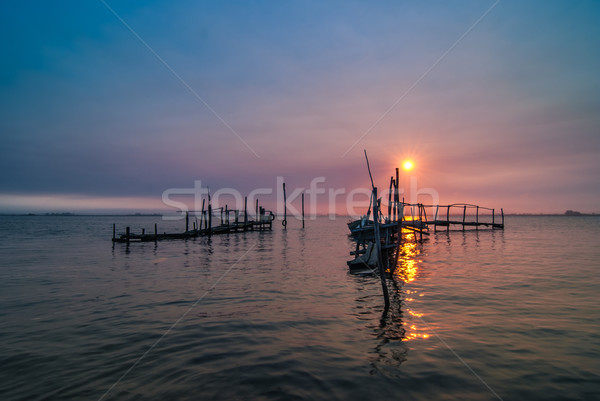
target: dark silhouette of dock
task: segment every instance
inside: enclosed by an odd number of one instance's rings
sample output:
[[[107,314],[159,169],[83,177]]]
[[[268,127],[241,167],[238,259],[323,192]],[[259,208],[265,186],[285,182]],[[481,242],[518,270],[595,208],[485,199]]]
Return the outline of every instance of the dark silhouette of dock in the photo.
[[[116,225],[113,223],[113,234],[112,239],[113,243],[152,242],[167,240],[187,239],[205,236],[253,231],[259,231],[272,230],[272,224],[275,218],[273,213],[258,205],[258,199],[256,203],[255,216],[249,216],[247,208],[247,199],[246,197],[243,211],[228,209],[228,206],[213,209],[210,203],[205,211],[204,207],[204,203],[201,211],[189,211],[185,213],[185,231],[174,233],[159,233],[157,224],[154,225],[154,232],[148,234],[143,228],[141,233],[132,233],[130,227],[126,227],[125,233],[116,234]],[[192,222],[192,226],[190,229],[190,212],[200,216],[200,220]],[[217,221],[219,224],[212,224]]]

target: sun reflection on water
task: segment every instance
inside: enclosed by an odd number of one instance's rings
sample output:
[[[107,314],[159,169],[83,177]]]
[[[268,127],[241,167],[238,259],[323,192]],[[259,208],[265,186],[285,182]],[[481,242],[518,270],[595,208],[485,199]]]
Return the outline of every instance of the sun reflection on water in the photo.
[[[404,296],[403,303],[408,316],[404,323],[406,330],[405,335],[402,341],[410,341],[418,339],[428,339],[431,335],[424,329],[419,327],[422,322],[423,313],[418,313],[413,310],[415,300],[425,295],[417,291],[404,288],[407,284],[415,282],[419,275],[420,265],[422,261],[419,257],[421,250],[416,241],[415,233],[409,230],[403,230],[401,249],[399,249],[397,266],[393,277],[404,284],[403,289]]]
[[[418,268],[418,262],[417,257],[420,253],[415,240],[415,234],[407,230],[403,230],[403,240],[398,257],[398,265],[394,275],[405,283],[413,282],[417,278]]]

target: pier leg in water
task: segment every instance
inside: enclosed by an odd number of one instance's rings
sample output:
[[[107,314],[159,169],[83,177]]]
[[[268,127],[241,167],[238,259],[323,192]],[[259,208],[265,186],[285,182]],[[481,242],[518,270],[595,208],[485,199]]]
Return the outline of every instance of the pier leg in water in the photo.
[[[208,205],[208,235],[211,235],[212,233],[212,207],[210,203]]]
[[[248,222],[247,205],[247,197],[245,197],[244,200],[244,231],[246,231],[248,227]]]
[[[286,192],[285,181],[283,184],[283,192],[284,214],[284,218],[282,222],[282,224],[284,228],[285,229],[287,225],[287,203]]]
[[[375,243],[376,249],[378,256],[378,261],[377,261],[384,299],[384,307],[383,316],[387,315],[389,308],[390,303],[389,300],[389,295],[385,275],[385,270],[384,265],[382,260],[381,249],[381,242],[379,228],[379,223],[378,221],[380,212],[379,207],[377,200],[377,189],[375,186],[373,189],[373,195],[374,199],[373,204],[373,217],[374,225]]]
[[[304,201],[304,193],[302,193],[302,228],[305,228],[305,224]]]

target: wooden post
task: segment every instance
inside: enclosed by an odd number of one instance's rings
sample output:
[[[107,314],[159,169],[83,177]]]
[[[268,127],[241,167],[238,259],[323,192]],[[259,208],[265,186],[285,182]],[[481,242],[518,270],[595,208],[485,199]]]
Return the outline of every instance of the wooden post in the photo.
[[[476,209],[476,230],[478,230],[479,224],[478,216],[479,212],[479,206],[477,206]]]
[[[203,229],[202,228],[202,225],[203,219],[205,220],[205,200],[204,198],[202,201],[201,217],[199,225],[199,230]],[[205,221],[204,222],[205,228],[206,226],[206,221]]]
[[[211,235],[212,233],[212,207],[210,203],[208,205],[208,235]]]
[[[142,228],[142,235],[145,235],[145,228]]]
[[[225,215],[226,223],[229,227],[230,220],[229,217],[229,213],[228,206],[226,203],[225,210]]]
[[[112,238],[113,242],[115,241],[116,237],[116,224],[113,224],[113,234]]]
[[[447,208],[447,231],[449,231],[450,223],[449,217],[450,207],[452,206],[448,205]]]
[[[437,224],[439,208],[439,204],[437,205],[436,206],[436,210],[434,220],[434,232],[438,231],[437,230]]]
[[[282,222],[283,227],[286,228],[287,224],[287,203],[286,192],[285,181],[283,184],[283,188],[284,206],[284,218]]]
[[[130,241],[130,227],[126,227],[126,239],[128,245]]]
[[[244,231],[246,231],[247,224],[248,222],[247,205],[247,195],[244,200]]]
[[[258,197],[256,200],[256,209],[255,207],[256,220],[258,223],[259,219],[259,206]]]
[[[495,209],[492,209],[492,213],[493,211],[492,215],[493,219],[492,217],[492,229],[494,228],[495,220]]]
[[[465,230],[465,226],[466,210],[467,206],[465,205],[463,209],[463,222],[462,227],[463,231]]]
[[[157,238],[157,223],[155,223],[154,225],[154,229],[155,241]]]
[[[392,221],[392,191],[394,179],[392,175],[390,181],[388,197],[388,220],[391,221]]]
[[[186,224],[185,229],[186,233],[189,229],[189,212],[186,211],[186,215],[185,224]]]
[[[395,222],[396,218],[400,219],[399,212],[399,168],[395,168],[394,195],[394,201],[395,205],[394,210],[394,220]]]
[[[304,198],[305,200],[304,191],[302,194],[302,228],[305,228],[305,209],[304,207],[305,203]]]
[[[504,229],[504,217],[503,208],[501,208],[501,216],[502,220],[501,225],[502,223],[502,229]]]
[[[422,204],[418,204],[419,210],[419,211],[420,231],[419,229],[420,237],[420,241],[422,244],[423,240],[423,230],[424,226],[423,219],[423,215]]]
[[[395,272],[398,264],[398,260],[400,256],[401,249],[402,235],[402,223],[403,217],[400,212],[399,191],[399,168],[396,168],[395,171],[394,196],[394,219],[397,223],[397,227],[396,240],[397,241],[396,248],[396,253],[393,268]]]
[[[386,282],[385,275],[384,267],[382,262],[381,247],[379,227],[379,206],[377,200],[377,189],[375,186],[373,189],[372,195],[374,198],[373,204],[373,208],[375,243],[375,249],[377,253],[378,257],[377,261],[384,299],[385,306],[384,309],[384,314],[387,314],[389,307],[389,296]]]

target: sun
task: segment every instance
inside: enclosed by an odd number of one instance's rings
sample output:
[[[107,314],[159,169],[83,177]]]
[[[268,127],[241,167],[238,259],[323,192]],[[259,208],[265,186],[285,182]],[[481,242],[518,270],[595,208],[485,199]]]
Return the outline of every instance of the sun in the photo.
[[[403,160],[402,166],[403,170],[408,171],[412,170],[414,167],[414,163],[410,160],[405,160],[404,162]]]

